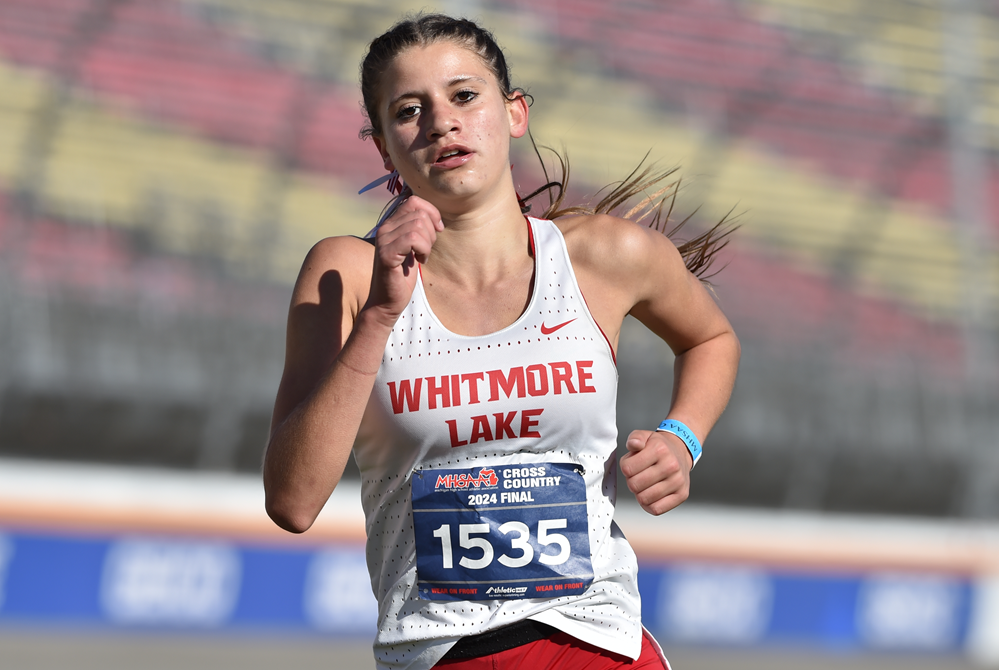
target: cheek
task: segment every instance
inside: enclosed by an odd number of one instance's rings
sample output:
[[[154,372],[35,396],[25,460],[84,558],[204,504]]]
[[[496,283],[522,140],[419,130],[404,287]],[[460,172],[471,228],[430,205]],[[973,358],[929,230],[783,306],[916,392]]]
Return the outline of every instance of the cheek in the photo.
[[[505,140],[508,136],[507,127],[505,124],[505,117],[499,117],[494,113],[484,113],[477,116],[473,132],[477,139],[492,142],[499,142]]]
[[[413,142],[412,138],[400,135],[394,135],[386,145],[387,151],[394,162],[399,163],[413,162],[414,158],[410,149]]]

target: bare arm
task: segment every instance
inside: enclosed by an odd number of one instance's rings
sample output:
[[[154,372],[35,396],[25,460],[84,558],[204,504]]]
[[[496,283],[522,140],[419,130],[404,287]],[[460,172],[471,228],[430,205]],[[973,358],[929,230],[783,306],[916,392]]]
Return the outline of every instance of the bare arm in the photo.
[[[624,315],[630,313],[665,341],[675,354],[673,396],[666,417],[685,423],[703,443],[726,406],[734,384],[741,347],[730,324],[700,281],[687,271],[674,245],[659,233],[613,217],[590,217],[567,226],[566,237],[581,286],[595,317],[615,344]],[[653,430],[634,430],[626,441],[629,452],[621,460],[621,469],[640,504],[652,514],[661,514],[683,502],[689,494],[689,472],[693,462],[682,440],[669,433],[658,433]]]
[[[665,250],[667,258],[660,264],[672,266],[660,277],[669,283],[653,285],[650,292],[632,308],[631,314],[666,341],[675,355],[672,399],[667,417],[686,423],[703,443],[726,407],[734,384],[740,355],[740,344],[730,324],[700,281],[685,269],[673,245],[660,236],[670,246]]]
[[[374,383],[389,333],[411,295],[416,279],[416,263],[426,261],[440,226],[439,214],[430,204],[415,197],[407,201],[379,231],[376,247],[354,238],[332,238],[318,243],[308,255],[296,283],[289,314],[285,368],[277,395],[263,468],[267,512],[277,525],[292,532],[305,532],[312,524],[341,478]]]
[[[279,526],[295,533],[309,528],[343,473],[382,356],[377,344],[383,333],[352,304],[356,299],[350,283],[356,273],[354,255],[364,255],[366,243],[346,237],[321,241],[306,258],[294,291],[288,322],[285,367],[275,404],[263,471],[267,512]]]
[[[727,321],[715,305],[708,293],[693,276],[687,273],[689,284],[681,303],[693,310],[694,317],[688,321],[681,316],[684,329],[697,336],[669,342],[675,354],[672,401],[666,417],[686,424],[703,443],[727,404],[734,384],[740,353],[739,342]],[[679,505],[689,497],[691,455],[682,440],[673,434],[651,430],[635,430],[630,434],[626,444],[629,451],[620,461],[629,486],[644,509],[653,514],[661,514]],[[634,316],[654,330],[663,326],[652,306],[642,303],[633,310]],[[708,307],[707,314],[700,313],[701,307]]]

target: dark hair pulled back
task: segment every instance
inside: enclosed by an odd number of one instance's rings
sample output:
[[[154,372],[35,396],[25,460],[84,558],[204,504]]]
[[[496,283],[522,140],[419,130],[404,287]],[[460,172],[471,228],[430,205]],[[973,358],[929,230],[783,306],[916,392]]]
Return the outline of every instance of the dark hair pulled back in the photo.
[[[527,202],[546,191],[550,202],[541,217],[551,219],[568,215],[613,213],[637,197],[644,196],[639,203],[623,213],[623,217],[641,222],[660,231],[674,241],[689,271],[705,281],[713,275],[709,270],[718,252],[728,244],[730,234],[736,229],[727,215],[707,230],[688,240],[679,241],[674,238],[694,214],[674,225],[669,223],[680,180],[672,180],[675,170],[645,165],[645,158],[627,178],[602,189],[605,194],[596,205],[585,204],[565,205],[564,200],[568,188],[569,164],[563,153],[552,150],[558,164],[557,176],[549,176],[538,147],[534,145],[545,176],[545,184],[520,200],[525,215],[531,208]],[[383,134],[378,111],[378,88],[381,78],[397,56],[408,48],[448,42],[462,46],[477,54],[494,75],[503,95],[509,99],[524,91],[511,85],[506,58],[491,32],[469,20],[442,15],[421,13],[401,21],[371,42],[361,65],[361,89],[368,122],[359,133],[362,139]],[[407,186],[384,210],[381,221],[412,193]]]
[[[364,138],[382,133],[381,121],[378,114],[378,88],[382,75],[401,52],[412,47],[422,47],[443,42],[451,42],[465,47],[477,54],[494,75],[504,96],[509,98],[520,89],[511,88],[509,71],[504,54],[492,34],[472,21],[439,14],[419,14],[399,22],[388,31],[372,41],[361,65],[361,89],[364,107],[369,122],[361,129],[360,136]]]

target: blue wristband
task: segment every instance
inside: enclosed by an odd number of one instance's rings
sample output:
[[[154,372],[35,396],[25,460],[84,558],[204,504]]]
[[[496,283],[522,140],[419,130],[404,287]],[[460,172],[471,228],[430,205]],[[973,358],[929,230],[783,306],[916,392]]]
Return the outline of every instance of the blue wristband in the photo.
[[[698,461],[702,453],[702,448],[700,443],[694,434],[686,425],[681,422],[667,419],[662,422],[656,430],[659,432],[668,432],[679,437],[685,444],[692,457],[692,468]]]

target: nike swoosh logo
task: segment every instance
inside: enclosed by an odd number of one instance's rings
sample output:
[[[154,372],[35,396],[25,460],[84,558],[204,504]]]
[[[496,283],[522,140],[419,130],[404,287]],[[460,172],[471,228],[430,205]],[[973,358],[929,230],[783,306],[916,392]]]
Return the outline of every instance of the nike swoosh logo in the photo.
[[[541,334],[548,335],[560,329],[576,320],[576,318],[570,320],[552,327],[548,327],[542,322],[541,329]]]

